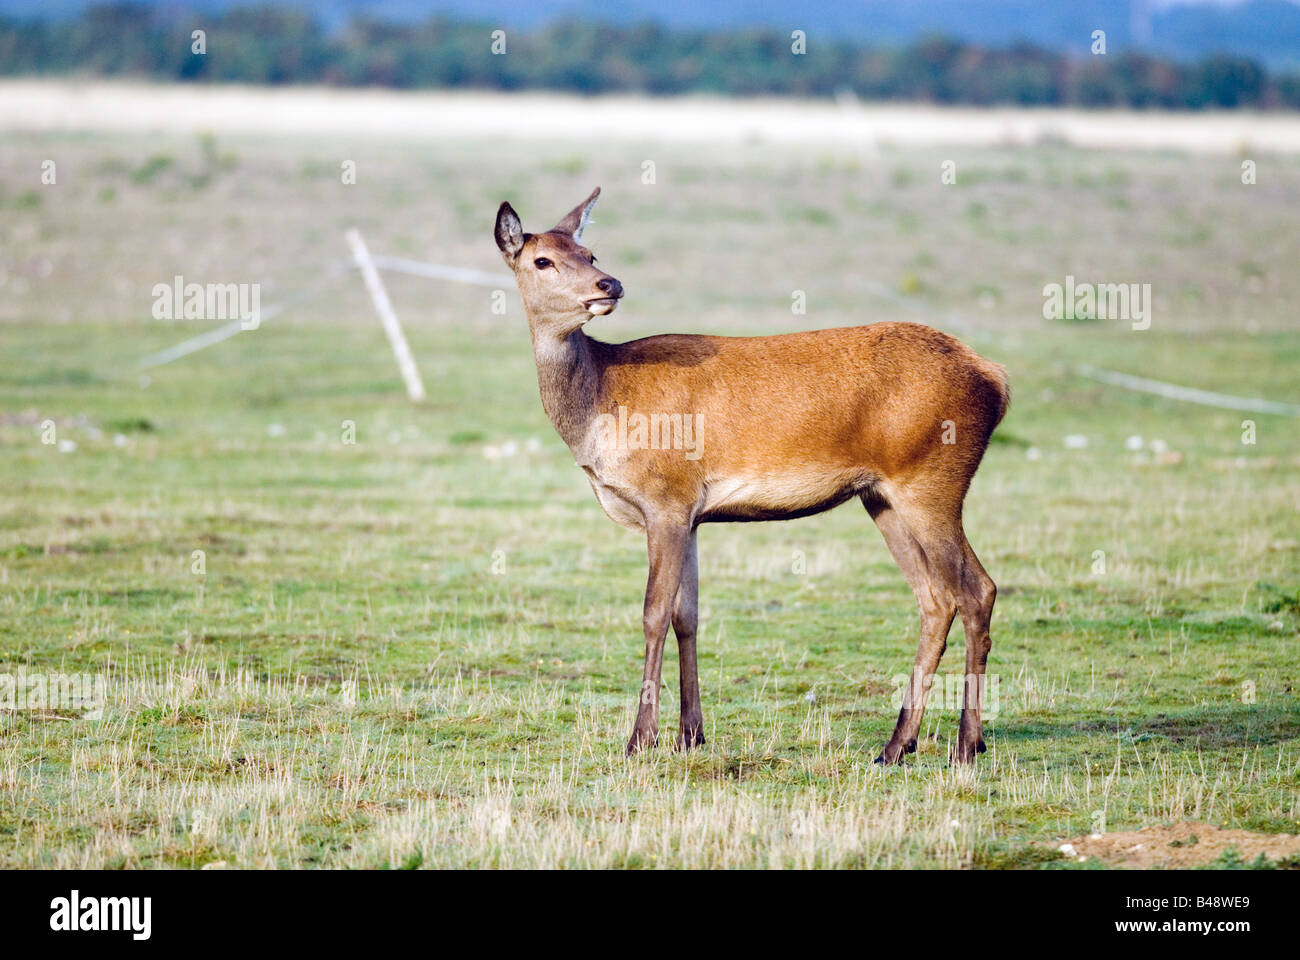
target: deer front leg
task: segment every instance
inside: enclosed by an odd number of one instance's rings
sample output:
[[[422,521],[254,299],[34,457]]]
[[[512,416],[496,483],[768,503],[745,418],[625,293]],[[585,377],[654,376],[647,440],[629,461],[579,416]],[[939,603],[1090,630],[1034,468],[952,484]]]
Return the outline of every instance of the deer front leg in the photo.
[[[643,624],[646,647],[644,670],[635,724],[626,750],[629,755],[657,745],[659,695],[664,644],[681,580],[690,536],[690,525],[660,521],[647,523],[649,571],[643,614]]]
[[[705,743],[697,666],[698,588],[698,567],[696,530],[692,529],[688,543],[673,613],[672,626],[678,640],[680,668],[681,727],[677,745],[677,750],[687,750]]]

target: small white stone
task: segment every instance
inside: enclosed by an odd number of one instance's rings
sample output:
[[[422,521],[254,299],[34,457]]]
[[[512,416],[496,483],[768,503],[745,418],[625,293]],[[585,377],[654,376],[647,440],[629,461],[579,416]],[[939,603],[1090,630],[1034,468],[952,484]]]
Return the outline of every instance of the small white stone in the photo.
[[[1072,434],[1064,436],[1064,445],[1066,449],[1085,449],[1088,445],[1088,437],[1078,434]]]
[[[270,437],[282,437],[286,435],[287,431],[283,425],[278,423],[272,423],[267,426],[267,435]]]
[[[1073,844],[1067,843],[1062,843],[1058,849],[1061,854],[1068,857],[1073,857],[1077,856],[1077,852]]]
[[[1125,445],[1127,450],[1132,451],[1138,451],[1142,449],[1144,444],[1143,439],[1140,435],[1131,435],[1126,440]]]
[[[58,442],[58,450],[63,453],[72,453],[77,449],[77,445],[75,441],[67,439]]]
[[[129,439],[123,434],[118,433],[114,435],[113,442],[116,447],[123,448],[129,445]]]
[[[1030,446],[1032,447],[1027,448],[1025,452],[1026,458],[1031,461],[1039,461],[1042,457],[1042,452],[1036,447]]]

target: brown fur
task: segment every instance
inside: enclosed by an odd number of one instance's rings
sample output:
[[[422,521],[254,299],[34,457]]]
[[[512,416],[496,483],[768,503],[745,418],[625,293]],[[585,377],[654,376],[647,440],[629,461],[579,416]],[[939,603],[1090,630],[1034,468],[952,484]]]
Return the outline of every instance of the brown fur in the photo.
[[[659,681],[665,635],[670,621],[678,638],[682,667],[682,724],[677,746],[688,748],[704,741],[696,668],[697,582],[696,529],[705,522],[789,519],[822,511],[860,496],[917,597],[923,632],[907,697],[893,735],[877,760],[893,764],[915,748],[924,703],[953,619],[960,612],[967,638],[967,691],[953,760],[966,763],[984,749],[980,708],[995,587],[967,542],[960,522],[964,497],[993,431],[1006,412],[1009,396],[1004,370],[942,332],[918,324],[892,323],[763,337],[657,336],[622,344],[601,343],[581,330],[589,317],[613,312],[623,287],[597,266],[579,238],[599,189],[549,232],[526,235],[509,203],[498,210],[497,242],[518,283],[531,329],[543,406],[613,520],[647,534],[650,569],[644,611],[646,662],[638,716],[627,750],[635,752],[657,742]],[[683,449],[613,448],[608,430],[623,412],[698,418],[698,456],[685,457]]]

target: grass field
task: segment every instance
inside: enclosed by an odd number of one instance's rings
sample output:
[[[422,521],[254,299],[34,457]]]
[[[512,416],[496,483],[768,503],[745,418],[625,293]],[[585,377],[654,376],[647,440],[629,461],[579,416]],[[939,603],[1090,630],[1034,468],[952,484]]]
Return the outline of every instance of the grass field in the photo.
[[[1062,839],[1190,821],[1268,835],[1300,833],[1300,435],[1296,419],[1189,405],[1099,384],[1076,373],[1082,363],[1231,394],[1300,403],[1299,156],[1257,155],[1258,183],[1241,183],[1241,156],[1079,151],[1064,146],[843,148],[754,143],[712,150],[683,143],[584,143],[43,132],[5,135],[0,167],[0,675],[91,675],[104,692],[96,702],[0,710],[0,867],[828,866],[841,867],[1104,867],[1058,854]],[[623,757],[640,680],[644,542],[607,520],[540,407],[525,319],[490,238],[497,203],[509,197],[529,228],[546,228],[599,183],[605,192],[586,240],[629,291],[622,309],[588,328],[604,340],[664,332],[761,333],[927,317],[1009,367],[1014,399],[966,503],[968,535],[1000,588],[989,668],[998,686],[986,753],[973,770],[948,767],[956,701],[932,701],[919,753],[898,769],[870,763],[891,731],[920,628],[913,598],[860,505],[792,523],[710,526],[701,531],[701,672],[708,746]],[[342,231],[356,224],[374,252],[502,272],[506,314],[493,313],[492,290],[394,275],[387,282],[430,391],[424,405],[410,404],[359,277],[324,272],[347,257]],[[153,320],[151,288],[179,274],[194,282],[261,282],[264,307],[309,286],[319,294],[250,332],[141,376],[139,358],[218,324]],[[1043,284],[1078,279],[1153,285],[1152,327],[1042,320]],[[661,727],[676,726],[676,649],[669,638]],[[1296,866],[1300,857],[1254,859],[1231,845],[1206,863]],[[964,654],[958,625],[942,671],[959,678]],[[44,160],[57,162],[57,185],[41,185]],[[339,182],[344,160],[357,162],[357,184]],[[956,163],[957,184],[940,184],[943,161]],[[807,314],[790,311],[795,290],[806,292]]]

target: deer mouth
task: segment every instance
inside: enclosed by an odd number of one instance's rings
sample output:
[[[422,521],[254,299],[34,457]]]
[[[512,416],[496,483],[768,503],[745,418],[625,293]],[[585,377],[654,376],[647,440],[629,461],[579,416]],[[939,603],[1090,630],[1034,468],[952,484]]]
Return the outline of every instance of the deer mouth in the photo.
[[[605,297],[584,301],[584,305],[591,314],[599,316],[607,315],[615,309],[619,299],[618,297]]]

